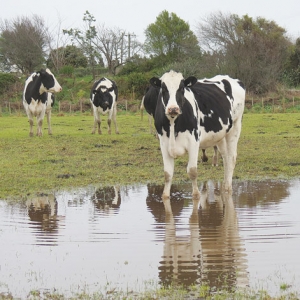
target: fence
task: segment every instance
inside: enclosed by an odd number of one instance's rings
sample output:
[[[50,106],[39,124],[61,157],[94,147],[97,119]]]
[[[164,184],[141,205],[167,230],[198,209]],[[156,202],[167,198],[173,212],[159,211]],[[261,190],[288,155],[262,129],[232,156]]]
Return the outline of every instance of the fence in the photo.
[[[281,98],[279,97],[255,97],[247,96],[245,103],[245,110],[256,112],[273,112],[300,111],[300,96],[294,96]],[[66,101],[56,101],[55,105],[52,109],[52,112],[60,114],[67,113],[84,113],[91,112],[91,106],[90,101],[86,99],[83,99],[76,102]],[[22,101],[3,101],[0,105],[0,115],[11,115],[9,114],[26,115],[23,107]],[[130,111],[135,112],[139,110],[141,100],[136,100],[118,99],[118,111]]]

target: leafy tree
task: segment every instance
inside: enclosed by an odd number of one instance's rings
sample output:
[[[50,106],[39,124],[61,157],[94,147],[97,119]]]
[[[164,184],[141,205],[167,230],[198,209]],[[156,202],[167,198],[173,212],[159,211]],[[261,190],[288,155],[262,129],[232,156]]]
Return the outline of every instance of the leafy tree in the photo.
[[[160,13],[156,19],[155,23],[151,23],[145,30],[146,39],[145,44],[145,48],[148,53],[152,53],[157,56],[166,56],[166,59],[172,60],[173,59],[179,59],[183,56],[189,55],[199,54],[199,48],[197,39],[193,32],[190,29],[189,24],[184,21],[178,17],[175,13],[170,13],[165,10]]]
[[[68,35],[79,44],[82,49],[87,57],[88,57],[89,65],[91,66],[92,70],[93,77],[95,80],[95,67],[97,60],[98,55],[93,46],[93,39],[95,38],[96,34],[96,27],[92,24],[96,21],[93,15],[91,15],[87,10],[84,14],[83,22],[84,20],[86,27],[83,32],[82,30],[76,29],[63,30],[63,33]]]
[[[290,41],[286,36],[286,31],[273,21],[269,21],[260,17],[253,19],[247,15],[240,17],[234,14],[229,14],[225,15],[220,12],[216,14],[212,14],[199,24],[198,31],[198,36],[201,47],[214,56],[213,69],[216,65],[220,73],[225,73],[243,80],[247,88],[255,92],[260,93],[274,88],[282,73],[290,45]]]
[[[128,57],[129,49],[133,55],[142,48],[137,42],[128,38],[128,43],[125,38],[125,31],[118,28],[110,29],[112,28],[106,28],[102,25],[95,26],[94,23],[96,20],[87,10],[83,19],[87,25],[84,31],[77,29],[64,30],[64,33],[72,37],[73,40],[77,41],[80,46],[84,51],[89,60],[90,65],[94,66],[97,63],[103,63],[103,56],[109,70],[113,74],[115,74],[117,67],[124,64],[126,56]],[[135,34],[129,34],[127,36],[131,37]]]
[[[289,84],[295,87],[296,87],[300,85],[300,38],[298,38],[295,43],[291,48],[291,52],[288,58],[286,68],[283,76],[284,76],[285,81]]]
[[[1,34],[0,43],[0,51],[1,63],[6,66],[7,69],[17,68],[24,73],[31,73],[42,66],[45,60],[46,30],[43,19],[34,14],[31,18],[27,17],[22,17],[14,19],[11,21],[5,20],[0,25]]]
[[[62,58],[61,63],[61,67],[67,65],[75,67],[87,67],[88,61],[86,57],[81,49],[73,45],[67,45],[69,46],[59,48],[51,51],[47,62],[47,66],[51,69],[54,64],[51,58],[61,56]]]

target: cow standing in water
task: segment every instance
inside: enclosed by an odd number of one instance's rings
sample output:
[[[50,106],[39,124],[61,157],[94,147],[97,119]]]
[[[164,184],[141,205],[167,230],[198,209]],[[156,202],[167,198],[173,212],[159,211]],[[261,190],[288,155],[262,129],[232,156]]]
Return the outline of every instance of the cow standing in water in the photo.
[[[145,94],[142,99],[141,105],[140,107],[141,111],[145,108],[147,112],[149,115],[149,123],[150,133],[152,133],[151,119],[151,115],[154,118],[160,89],[158,87],[150,86],[146,89],[146,90]],[[214,166],[218,166],[218,151],[217,146],[214,146],[214,154],[212,160],[213,160],[212,165]],[[202,154],[201,158],[202,162],[207,162],[208,160],[205,149],[200,149],[202,150]]]
[[[60,85],[57,81],[55,77],[49,69],[43,70],[35,72],[29,76],[25,82],[25,85],[23,95],[23,105],[29,120],[30,126],[30,131],[29,135],[33,137],[33,118],[36,117],[38,126],[37,131],[37,136],[42,136],[42,126],[45,113],[47,114],[48,130],[48,134],[52,134],[51,125],[51,109],[54,103],[54,95],[51,93],[59,93],[62,89]]]
[[[108,114],[108,121],[107,119],[108,127],[108,133],[111,134],[111,120],[112,118],[115,126],[115,130],[117,134],[119,133],[116,120],[118,91],[117,86],[115,82],[109,79],[105,78],[101,78],[101,79],[95,82],[91,90],[90,96],[90,100],[93,108],[94,120],[94,126],[92,132],[93,135],[96,131],[96,127],[98,127],[98,134],[102,134],[101,127],[101,121],[100,114]]]
[[[187,172],[192,182],[193,193],[193,197],[199,197],[199,190],[197,184],[197,164],[199,148],[200,147],[205,149],[209,147],[217,146],[222,156],[224,164],[224,186],[226,190],[232,190],[232,178],[237,156],[237,145],[241,130],[241,125],[245,99],[245,90],[243,85],[239,80],[230,78],[229,76],[217,76],[211,79],[199,80],[192,76],[186,79],[184,79],[181,73],[171,71],[166,73],[160,78],[152,77],[150,83],[155,87],[160,88],[155,114],[155,126],[159,137],[164,166],[165,184],[162,197],[167,200],[170,196],[170,192],[174,169],[174,160],[177,156],[181,156],[188,151],[189,157],[187,168]]]

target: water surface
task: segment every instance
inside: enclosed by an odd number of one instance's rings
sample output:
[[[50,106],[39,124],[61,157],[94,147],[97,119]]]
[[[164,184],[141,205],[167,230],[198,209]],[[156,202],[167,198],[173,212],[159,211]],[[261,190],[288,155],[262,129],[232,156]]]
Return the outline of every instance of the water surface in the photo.
[[[161,202],[162,186],[148,185],[103,188],[91,187],[31,196],[19,201],[0,200],[0,293],[10,293],[15,297],[25,298],[31,290],[49,291],[72,295],[76,293],[100,291],[106,294],[118,289],[140,291],[146,288],[178,283],[186,286],[205,283],[214,288],[228,288],[245,287],[262,288],[273,294],[279,293],[281,284],[285,283],[294,291],[300,292],[300,261],[299,257],[300,241],[300,179],[289,181],[234,182],[232,195],[221,190],[220,184],[211,181],[201,184],[201,197],[199,201],[192,201],[190,184],[173,186],[171,200],[165,203]]]

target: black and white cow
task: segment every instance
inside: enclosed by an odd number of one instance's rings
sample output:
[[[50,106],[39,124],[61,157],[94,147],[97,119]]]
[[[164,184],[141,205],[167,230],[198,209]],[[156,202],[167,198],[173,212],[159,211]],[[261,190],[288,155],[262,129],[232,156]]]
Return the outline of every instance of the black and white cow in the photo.
[[[23,93],[23,105],[29,120],[30,126],[30,131],[29,135],[33,137],[33,118],[36,117],[38,126],[37,131],[37,136],[42,136],[42,124],[46,112],[47,115],[48,129],[48,133],[52,135],[51,124],[51,109],[54,103],[54,95],[51,93],[59,93],[62,89],[60,85],[57,81],[55,77],[49,69],[43,70],[35,72],[29,76],[25,82],[24,92]]]
[[[98,125],[98,133],[101,134],[101,123],[100,114],[104,115],[108,113],[108,121],[107,119],[108,127],[108,133],[111,134],[111,120],[112,118],[115,126],[115,131],[117,134],[119,133],[116,120],[118,91],[117,86],[115,82],[109,79],[105,78],[101,78],[100,80],[94,82],[90,95],[90,100],[93,108],[94,120],[94,126],[92,132],[94,134]]]
[[[170,191],[174,170],[174,158],[188,152],[189,156],[187,168],[187,173],[192,181],[193,197],[199,197],[199,192],[197,184],[197,163],[199,147],[205,149],[216,145],[222,156],[224,165],[224,185],[226,190],[232,190],[232,178],[237,156],[237,145],[241,130],[241,125],[245,99],[245,90],[243,85],[239,80],[224,76],[219,75],[211,79],[198,80],[192,76],[186,79],[183,78],[182,74],[174,71],[166,72],[161,78],[152,77],[150,83],[154,86],[160,88],[155,114],[155,125],[160,141],[160,145],[164,164],[165,184],[163,194],[163,199],[170,198]]]
[[[146,90],[141,103],[141,108],[140,106],[141,111],[145,108],[148,114],[154,118],[158,97],[160,90],[158,87],[154,86],[149,86]],[[216,146],[214,146],[214,150],[213,161],[212,165],[214,166],[218,166],[218,150]],[[201,158],[202,162],[207,162],[208,160],[205,149],[201,149],[202,151],[202,156]],[[152,126],[151,122],[151,118],[149,118],[149,121],[150,133],[152,133],[152,129],[151,131]]]

